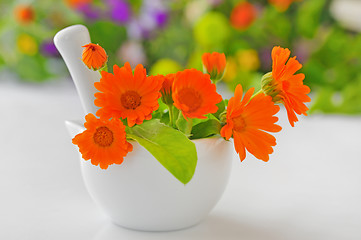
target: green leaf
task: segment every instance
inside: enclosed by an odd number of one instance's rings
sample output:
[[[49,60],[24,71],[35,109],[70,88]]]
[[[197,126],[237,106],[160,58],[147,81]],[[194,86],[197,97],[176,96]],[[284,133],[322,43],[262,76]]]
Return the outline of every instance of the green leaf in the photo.
[[[157,110],[153,111],[152,115],[152,119],[160,119],[161,122],[167,124],[169,123],[169,114],[167,105],[162,102],[160,98],[158,100],[159,108]]]
[[[197,154],[195,144],[188,139],[184,134],[162,123],[158,120],[151,120],[127,129],[128,133],[127,136],[135,140],[152,154],[163,166],[183,184],[187,184],[192,178],[194,174],[197,162]]]
[[[222,114],[225,110],[225,105],[226,107],[225,102],[223,99],[222,101],[215,105],[219,108],[218,109],[217,112],[212,115],[214,116],[218,119],[219,119],[221,112]]]
[[[196,139],[209,137],[220,133],[221,126],[220,122],[216,119],[210,119],[208,120],[200,123],[194,126],[192,130],[192,134],[191,139]]]
[[[164,113],[168,108],[168,106],[164,103],[163,102],[161,99],[160,97],[158,100],[159,108],[156,110],[161,112]]]
[[[188,122],[183,116],[181,112],[179,112],[178,119],[176,121],[176,126],[179,130],[180,131],[184,133],[187,131],[188,126]]]
[[[161,123],[168,124],[169,124],[170,118],[169,119],[169,115],[170,117],[169,112],[165,112],[167,113],[161,114],[163,115],[159,118]]]

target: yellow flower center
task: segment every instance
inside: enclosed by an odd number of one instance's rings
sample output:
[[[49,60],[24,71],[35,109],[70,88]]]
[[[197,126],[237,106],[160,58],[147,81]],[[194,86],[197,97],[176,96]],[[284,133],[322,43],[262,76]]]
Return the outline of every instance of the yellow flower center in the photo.
[[[233,128],[235,131],[240,132],[244,131],[246,127],[246,123],[243,117],[242,116],[238,116],[238,117],[232,119],[233,121],[233,126],[234,124]]]
[[[135,91],[128,91],[123,94],[122,93],[121,99],[121,103],[124,108],[129,109],[133,109],[133,110],[137,108],[137,107],[141,105],[141,96]]]
[[[199,109],[199,108],[202,104],[202,98],[200,94],[192,88],[184,88],[179,91],[178,96],[180,103],[185,105],[188,108],[187,112],[193,112]]]
[[[108,147],[112,144],[114,140],[113,136],[113,132],[108,128],[104,126],[103,126],[96,128],[96,131],[93,136],[94,143],[102,147]]]

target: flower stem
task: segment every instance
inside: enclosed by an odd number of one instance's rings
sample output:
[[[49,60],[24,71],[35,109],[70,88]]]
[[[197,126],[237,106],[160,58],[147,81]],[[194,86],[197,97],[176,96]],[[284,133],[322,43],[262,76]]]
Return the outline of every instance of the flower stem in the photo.
[[[108,72],[108,66],[106,62],[105,65],[97,71],[101,74],[102,71],[104,71]]]
[[[174,116],[173,105],[169,104],[171,105],[167,105],[169,110],[169,126],[173,127],[174,123],[173,124],[174,120]]]
[[[191,134],[193,124],[193,120],[192,118],[188,118],[187,125],[187,127],[185,131],[185,135],[190,136]]]
[[[256,96],[261,93],[263,93],[263,90],[261,88],[255,95],[254,93],[250,100],[254,98]]]

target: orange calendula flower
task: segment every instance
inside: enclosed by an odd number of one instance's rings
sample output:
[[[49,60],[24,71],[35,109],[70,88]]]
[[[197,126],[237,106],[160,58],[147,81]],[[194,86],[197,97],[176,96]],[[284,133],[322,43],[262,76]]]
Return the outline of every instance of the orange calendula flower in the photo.
[[[290,50],[279,47],[273,47],[272,54],[272,62],[273,60],[272,72],[265,75],[262,80],[262,89],[265,94],[271,96],[274,102],[284,104],[287,111],[289,121],[292,127],[295,122],[299,121],[295,113],[307,115],[308,107],[303,103],[311,101],[310,97],[306,95],[311,91],[309,87],[303,84],[305,76],[303,73],[294,74],[303,67],[296,59],[296,57],[290,58]]]
[[[231,13],[230,18],[231,25],[235,28],[239,30],[246,30],[255,20],[257,16],[257,12],[255,7],[250,3],[246,1],[238,4],[234,7]]]
[[[19,23],[26,24],[33,22],[35,18],[35,12],[32,6],[24,5],[20,5],[15,8],[15,15],[16,19]]]
[[[242,162],[246,156],[246,150],[260,160],[267,161],[269,160],[269,156],[273,151],[272,147],[276,145],[276,139],[267,132],[279,132],[282,128],[274,123],[278,122],[278,118],[274,116],[279,110],[279,106],[275,105],[270,97],[262,93],[258,94],[251,99],[254,91],[254,87],[247,91],[242,101],[243,90],[241,85],[237,85],[234,97],[231,98],[228,103],[226,118],[226,125],[221,130],[221,136],[229,140],[233,135],[235,149],[239,156]]]
[[[136,124],[141,124],[144,120],[148,120],[152,118],[152,112],[159,108],[158,100],[161,96],[160,90],[162,86],[163,80],[156,76],[151,76],[147,77],[145,68],[141,64],[137,65],[133,74],[130,64],[128,62],[121,68],[114,64],[113,70],[114,74],[103,71],[102,70],[100,82],[96,82],[94,85],[100,92],[95,94],[96,98],[94,102],[96,106],[101,107],[96,114],[107,119],[112,118],[118,118],[127,119],[130,128]]]
[[[73,144],[78,145],[80,153],[82,154],[83,159],[87,160],[91,159],[91,163],[96,166],[98,165],[103,169],[107,169],[110,164],[121,164],[124,158],[133,148],[131,144],[126,141],[126,136],[125,127],[121,121],[115,118],[108,120],[97,119],[92,113],[85,116],[86,122],[84,125],[86,129],[84,132],[77,135],[72,140]]]
[[[203,53],[202,58],[204,73],[208,73],[213,82],[215,82],[222,79],[223,76],[225,71],[226,63],[226,58],[224,53],[213,52],[212,54],[210,53]]]
[[[172,88],[175,77],[175,74],[167,74],[166,76],[162,76],[164,80],[163,81],[162,87],[160,91],[162,95],[162,100],[165,104],[170,105],[174,104],[173,103],[172,94]]]
[[[195,69],[187,69],[183,71],[176,74],[172,89],[173,93],[174,106],[180,110],[185,118],[198,118],[203,119],[207,118],[203,115],[210,113],[215,113],[219,108],[215,105],[223,99],[216,91],[216,86],[212,83],[208,74],[204,74],[200,71]]]
[[[108,57],[105,51],[102,47],[97,44],[96,44],[91,43],[83,46],[81,46],[85,48],[83,51],[82,56],[82,60],[84,63],[89,69],[92,68],[95,70],[102,69],[100,68],[104,67],[107,62]]]

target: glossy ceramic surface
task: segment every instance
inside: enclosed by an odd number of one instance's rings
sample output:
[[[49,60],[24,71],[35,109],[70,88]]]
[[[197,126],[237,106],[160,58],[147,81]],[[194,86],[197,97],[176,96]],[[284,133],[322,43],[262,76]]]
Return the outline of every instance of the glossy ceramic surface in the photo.
[[[232,142],[226,141],[221,137],[194,140],[197,149],[198,159],[196,170],[192,179],[186,186],[180,182],[172,175],[145,149],[136,142],[131,142],[134,148],[125,158],[121,165],[111,165],[108,169],[104,170],[84,160],[80,157],[82,174],[88,191],[93,199],[116,224],[132,229],[152,231],[167,231],[185,228],[196,224],[206,217],[221,197],[226,187],[229,178],[234,151]],[[66,123],[71,137],[84,130],[83,126],[79,123],[68,121]]]

